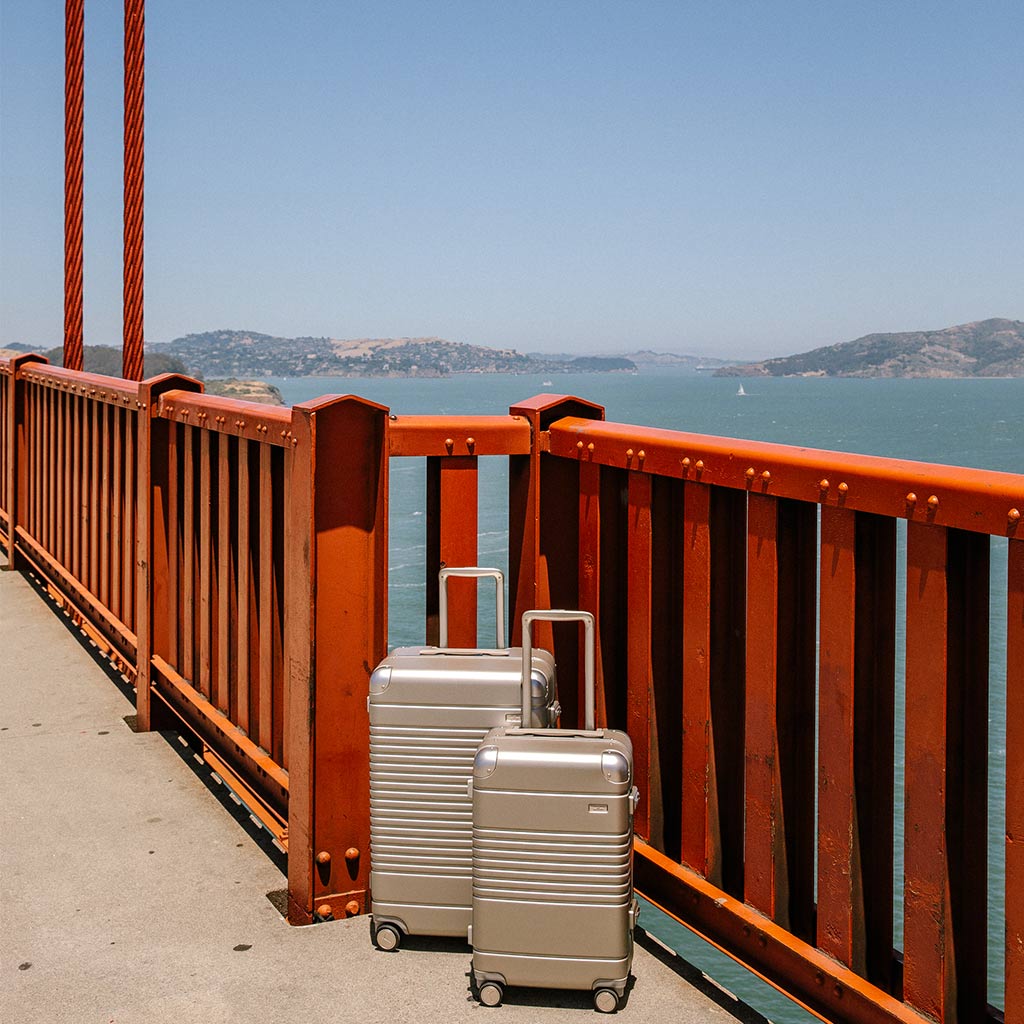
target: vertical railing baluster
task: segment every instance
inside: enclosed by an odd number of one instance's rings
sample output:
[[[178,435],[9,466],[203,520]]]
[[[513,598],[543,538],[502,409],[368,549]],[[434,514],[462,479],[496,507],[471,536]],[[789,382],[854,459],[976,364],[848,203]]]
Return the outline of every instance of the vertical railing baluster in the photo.
[[[601,623],[601,466],[588,461],[581,463],[579,471],[579,526],[578,577],[579,607],[594,614],[596,622]],[[596,653],[595,678],[595,723],[598,728],[606,728],[608,724],[602,644],[598,641]]]
[[[259,444],[259,567],[258,630],[259,652],[258,721],[258,743],[269,752],[273,745],[273,634],[273,508],[270,447],[266,444]]]
[[[212,611],[211,576],[212,553],[211,548],[211,447],[213,436],[209,431],[200,428],[198,435],[200,457],[199,476],[198,541],[199,573],[199,596],[198,607],[199,629],[199,663],[197,687],[201,693],[209,699],[211,695],[211,618]]]
[[[987,773],[989,538],[918,522],[909,522],[907,540],[906,716],[904,943],[904,999],[941,1022],[983,1018],[986,1000]]]
[[[478,461],[475,455],[427,458],[426,511],[426,636],[428,645],[438,643],[438,573],[441,566],[471,566],[477,563],[478,505]],[[454,578],[449,581],[448,644],[452,647],[471,648],[477,645],[477,580]]]
[[[249,461],[250,441],[240,437],[238,444],[237,563],[238,586],[237,629],[237,724],[247,733],[251,733],[250,716],[250,642],[251,565],[252,561],[250,530],[250,486]]]
[[[651,585],[652,561],[651,476],[634,471],[628,477],[627,542],[629,566],[627,590],[627,729],[633,742],[635,779],[647,797],[637,808],[634,820],[635,831],[641,838],[651,841],[652,802],[660,800],[652,774],[651,681]]]
[[[110,575],[111,607],[115,615],[124,621],[121,584],[122,580],[121,564],[122,560],[123,466],[123,434],[125,413],[120,406],[113,406],[112,411],[111,443],[112,447],[112,482],[110,551],[112,561]]]
[[[216,553],[217,557],[217,661],[214,694],[215,705],[221,710],[228,714],[230,685],[229,672],[232,633],[229,615],[229,577],[228,570],[230,555],[231,472],[229,454],[229,437],[223,433],[218,435],[217,485],[218,496]]]
[[[183,428],[184,439],[184,493],[183,524],[183,568],[182,572],[183,594],[183,612],[182,625],[183,653],[180,674],[191,682],[195,683],[195,624],[196,620],[195,601],[195,526],[194,522],[195,496],[194,436],[197,430],[187,423]]]
[[[138,495],[136,487],[138,456],[137,444],[139,415],[145,415],[145,409],[127,413],[126,421],[124,492],[125,508],[123,519],[126,534],[123,561],[123,600],[127,617],[126,624],[133,631],[137,630],[136,615],[136,568],[139,560],[137,547],[138,537]]]
[[[101,470],[100,491],[100,563],[99,596],[102,604],[109,608],[110,600],[110,549],[111,505],[111,408],[105,403],[99,407],[100,419]]]
[[[180,429],[175,419],[170,419],[166,426],[166,467],[167,509],[165,529],[166,533],[166,562],[168,599],[166,605],[167,629],[167,657],[169,662],[180,670],[181,666],[180,619],[179,612],[181,597],[180,538],[181,518],[179,479],[179,447]]]
[[[683,701],[682,734],[682,816],[681,861],[720,886],[721,881],[715,765],[715,732],[713,726],[711,698],[711,539],[710,535],[711,489],[701,483],[687,482],[684,486],[683,541],[684,578],[682,627],[683,645],[682,693]]]
[[[100,487],[102,474],[100,455],[100,424],[99,415],[103,404],[94,399],[89,402],[90,411],[91,448],[89,473],[90,477],[89,522],[90,546],[89,590],[94,595],[99,594],[100,562]]]

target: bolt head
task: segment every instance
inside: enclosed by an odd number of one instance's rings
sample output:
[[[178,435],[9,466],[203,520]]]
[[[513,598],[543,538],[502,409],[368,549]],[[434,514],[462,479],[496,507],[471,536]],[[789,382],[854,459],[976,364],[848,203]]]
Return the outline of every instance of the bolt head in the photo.
[[[359,859],[360,853],[359,849],[354,847],[349,847],[345,852],[345,859],[351,862]]]
[[[346,914],[349,916],[355,916],[359,914],[360,910],[360,905],[358,901],[354,900],[350,900],[345,907]]]
[[[325,850],[316,854],[316,863],[323,865],[330,863],[331,859],[331,854]]]
[[[1009,510],[1008,517],[1009,521],[1015,523],[1019,521],[1021,517],[1021,512],[1016,508],[1012,508]]]
[[[917,495],[913,492],[909,492],[906,496],[906,504],[915,504],[917,501]]]
[[[317,907],[317,915],[322,918],[330,918],[332,915],[332,908],[330,904],[325,903]]]
[[[849,488],[848,484],[844,482],[841,482],[838,488],[840,492],[844,494],[848,492]]]

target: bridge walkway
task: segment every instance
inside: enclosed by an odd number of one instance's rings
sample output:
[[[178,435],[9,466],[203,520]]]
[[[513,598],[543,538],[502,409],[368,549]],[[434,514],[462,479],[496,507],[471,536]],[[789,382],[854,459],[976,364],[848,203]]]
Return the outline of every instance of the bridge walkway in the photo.
[[[488,1011],[473,1001],[468,986],[469,947],[430,940],[388,956],[371,948],[366,917],[299,928],[287,926],[276,906],[286,886],[283,855],[175,733],[133,733],[131,693],[26,576],[3,570],[0,574],[0,837],[0,1019],[11,1024],[142,1024],[251,1021],[356,1022],[470,1021],[492,1011],[500,1022],[565,1022],[591,1019],[591,1001],[584,994],[531,991],[512,992],[501,1010]],[[641,933],[634,966],[636,982],[619,1017],[622,1021],[725,1024],[757,1018]]]

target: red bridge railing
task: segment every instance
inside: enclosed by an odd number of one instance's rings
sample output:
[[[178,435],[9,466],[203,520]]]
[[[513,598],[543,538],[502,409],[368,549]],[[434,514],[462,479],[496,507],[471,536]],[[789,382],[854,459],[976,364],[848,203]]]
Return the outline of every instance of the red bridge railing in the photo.
[[[290,918],[297,923],[364,911],[369,864],[366,680],[386,645],[389,458],[426,459],[426,636],[436,638],[435,582],[440,564],[476,563],[480,457],[508,458],[510,586],[513,630],[527,607],[580,606],[599,620],[599,723],[629,729],[643,798],[637,818],[637,884],[648,898],[825,1019],[840,1021],[1024,1021],[1024,539],[1024,476],[957,469],[605,423],[602,408],[574,397],[540,396],[497,417],[406,417],[350,396],[279,409],[205,396],[197,382],[171,375],[137,384],[65,371],[28,356],[0,363],[0,526],[13,563],[29,566],[136,684],[140,728],[169,724],[185,731],[288,851]],[[992,550],[1007,559],[1005,1006],[988,1006],[987,944],[990,594]],[[898,579],[905,570],[904,904],[893,902]],[[565,724],[576,723],[578,640],[558,628],[544,638],[559,660]],[[449,622],[453,644],[476,642],[475,604],[468,584]],[[903,917],[903,950],[893,951],[894,915]],[[898,522],[906,523],[906,554],[897,544]]]

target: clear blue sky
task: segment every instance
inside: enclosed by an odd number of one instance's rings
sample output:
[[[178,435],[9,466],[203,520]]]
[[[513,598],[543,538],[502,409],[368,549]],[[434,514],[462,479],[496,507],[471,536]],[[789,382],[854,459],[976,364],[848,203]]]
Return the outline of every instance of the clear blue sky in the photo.
[[[339,337],[425,335],[532,350],[609,351],[645,347],[739,356],[782,354],[879,330],[931,328],[992,316],[1024,317],[1024,2],[1005,2],[463,2],[180,1],[147,5],[146,336],[152,342],[219,327]],[[62,328],[63,4],[56,0],[1,0],[0,19],[0,343],[60,344]],[[86,0],[86,343],[120,343],[121,4],[112,0]]]

